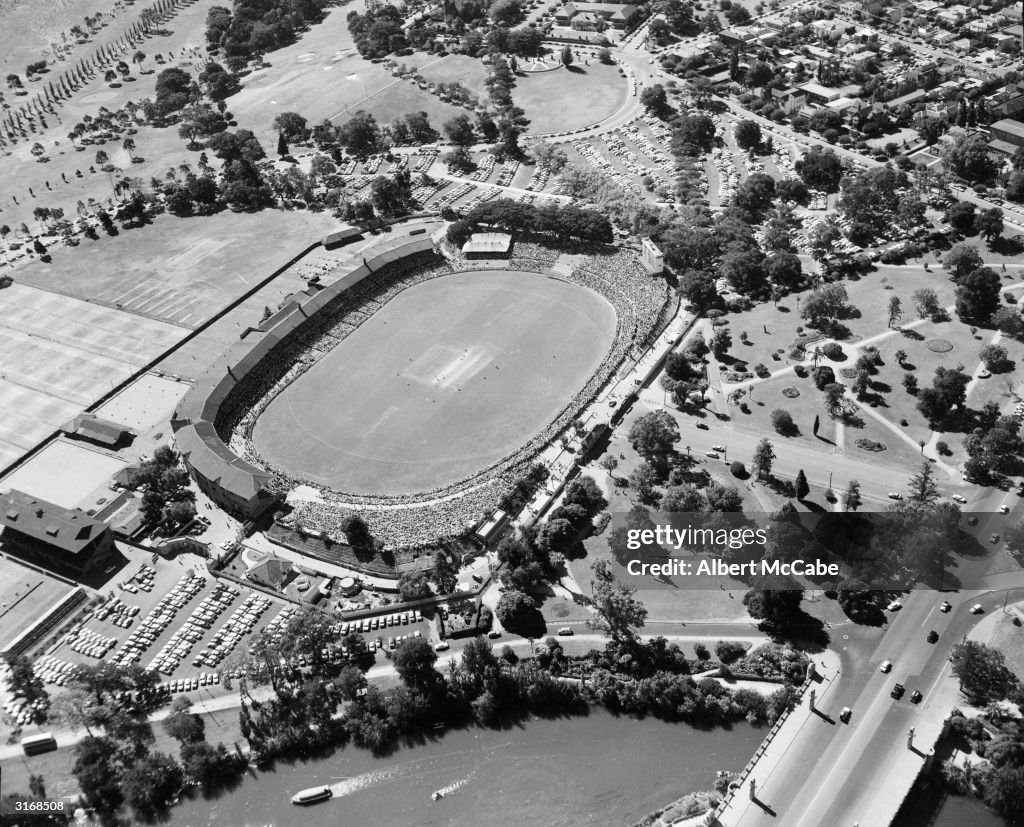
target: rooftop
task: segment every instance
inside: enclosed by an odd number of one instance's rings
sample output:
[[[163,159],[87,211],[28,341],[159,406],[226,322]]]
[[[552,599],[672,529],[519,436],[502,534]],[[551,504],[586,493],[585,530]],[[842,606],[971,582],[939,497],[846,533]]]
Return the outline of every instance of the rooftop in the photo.
[[[35,498],[18,490],[12,490],[6,494],[0,496],[0,522],[6,530],[16,531],[26,536],[59,548],[73,554],[78,554],[107,529],[106,525],[77,510],[69,509]]]

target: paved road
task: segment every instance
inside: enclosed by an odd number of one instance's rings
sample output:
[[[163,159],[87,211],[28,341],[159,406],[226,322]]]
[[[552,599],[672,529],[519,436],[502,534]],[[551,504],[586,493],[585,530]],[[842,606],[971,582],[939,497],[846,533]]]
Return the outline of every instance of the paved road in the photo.
[[[969,605],[980,600],[988,611],[998,611],[1005,595],[1010,601],[1024,599],[1024,576],[1017,572],[1017,587],[1002,594],[979,596],[978,592],[947,595],[921,591],[906,597],[903,610],[891,618],[888,631],[875,646],[848,646],[839,639],[841,673],[818,691],[820,715],[808,715],[798,730],[790,733],[781,760],[763,761],[753,771],[758,801],[751,801],[746,789],[735,797],[718,823],[732,827],[785,824],[789,827],[819,827],[823,825],[888,825],[925,758],[907,749],[908,728],[914,727],[922,752],[928,752],[945,716],[959,698],[958,684],[950,674],[948,654],[983,616],[969,614]],[[897,681],[906,686],[906,694],[897,702],[889,694]],[[838,714],[845,705],[853,709],[849,726],[838,722]],[[950,614],[941,613],[937,607],[943,597],[954,604]],[[917,688],[925,695],[919,706],[909,702],[910,693]],[[928,644],[924,638],[932,628],[941,635],[937,644]],[[892,673],[882,674],[878,668],[884,659],[893,661]]]

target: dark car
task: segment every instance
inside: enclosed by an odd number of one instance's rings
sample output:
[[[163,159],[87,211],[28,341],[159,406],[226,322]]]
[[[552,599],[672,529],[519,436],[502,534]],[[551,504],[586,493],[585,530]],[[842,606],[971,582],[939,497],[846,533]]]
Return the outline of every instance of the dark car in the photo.
[[[697,422],[696,425],[697,428],[703,430],[709,430],[709,426],[705,423],[701,422]]]
[[[896,683],[890,694],[892,698],[899,700],[903,695],[905,691],[905,687],[901,683]]]
[[[937,632],[932,629],[928,634],[926,639],[928,643],[933,644],[940,638]]]
[[[910,697],[911,702],[915,704],[919,703],[923,697],[922,693],[918,690],[914,690]]]

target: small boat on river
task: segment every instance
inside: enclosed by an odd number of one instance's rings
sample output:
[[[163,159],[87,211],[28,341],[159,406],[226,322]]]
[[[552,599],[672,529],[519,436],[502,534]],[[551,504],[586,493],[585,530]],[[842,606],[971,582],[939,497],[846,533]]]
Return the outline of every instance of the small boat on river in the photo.
[[[290,798],[292,803],[298,805],[309,805],[330,799],[333,795],[330,786],[320,786],[306,789],[299,792]]]

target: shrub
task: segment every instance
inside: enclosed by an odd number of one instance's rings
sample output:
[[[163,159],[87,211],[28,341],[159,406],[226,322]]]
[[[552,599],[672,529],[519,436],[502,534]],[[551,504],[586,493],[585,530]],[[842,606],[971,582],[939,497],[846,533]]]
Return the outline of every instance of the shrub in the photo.
[[[746,648],[743,644],[736,641],[719,641],[715,648],[715,653],[719,660],[724,664],[731,664],[743,657],[746,653]]]
[[[840,360],[845,359],[845,353],[839,344],[834,342],[829,342],[821,348],[822,354],[827,358],[833,360]]]
[[[694,645],[694,653],[699,660],[705,661],[710,659],[710,653],[706,646],[702,643],[699,642]]]
[[[730,470],[733,476],[744,480],[747,476],[747,472],[744,463],[740,461],[733,461],[730,465]]]

